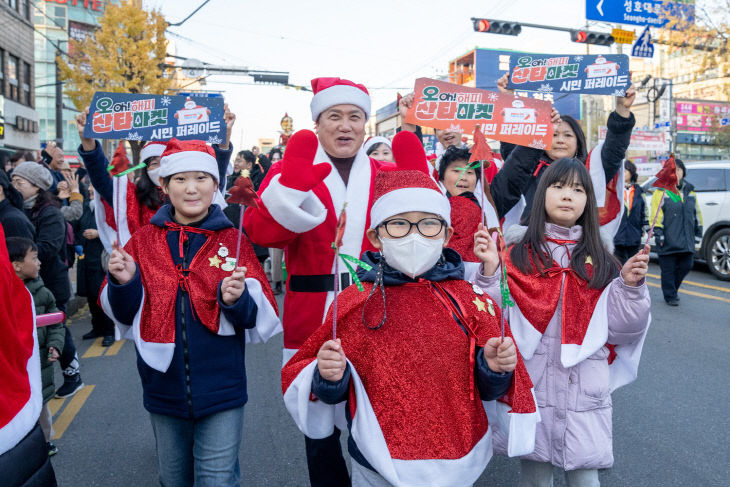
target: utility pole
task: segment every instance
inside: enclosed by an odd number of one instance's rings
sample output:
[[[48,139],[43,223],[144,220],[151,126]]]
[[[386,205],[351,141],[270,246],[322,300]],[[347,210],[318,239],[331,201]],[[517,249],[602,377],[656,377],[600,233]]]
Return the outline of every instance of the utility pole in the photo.
[[[55,69],[55,96],[56,144],[63,150],[63,101],[62,84],[59,75],[60,70],[59,69],[58,59],[61,53],[57,46],[56,52]]]

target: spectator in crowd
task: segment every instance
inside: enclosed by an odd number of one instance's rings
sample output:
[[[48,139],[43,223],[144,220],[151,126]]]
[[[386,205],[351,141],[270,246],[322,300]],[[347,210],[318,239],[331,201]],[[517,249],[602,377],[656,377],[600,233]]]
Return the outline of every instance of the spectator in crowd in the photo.
[[[654,191],[651,202],[651,213],[652,217],[658,213],[654,232],[661,273],[661,284],[663,296],[667,304],[671,306],[678,306],[680,300],[677,292],[682,282],[693,266],[696,240],[702,238],[702,217],[693,185],[685,180],[686,170],[683,160],[675,159],[677,180],[681,199],[678,203],[668,197],[664,198],[663,206],[659,207],[662,191]]]
[[[379,161],[393,163],[394,161],[390,141],[387,137],[379,136],[371,137],[364,143],[364,149],[367,155]]]
[[[17,166],[13,173],[12,180],[13,186],[20,192],[24,199],[24,207],[26,214],[35,228],[35,242],[38,247],[38,256],[41,262],[40,274],[45,284],[55,296],[57,308],[65,312],[67,303],[70,297],[70,283],[67,266],[65,262],[66,250],[66,223],[60,209],[60,200],[50,191],[53,181],[53,177],[50,171],[40,164],[27,161]],[[65,344],[60,358],[60,362],[64,375],[64,383],[55,394],[59,397],[65,397],[75,394],[83,385],[80,375],[78,358],[71,334],[66,326]]]
[[[0,171],[0,223],[4,226],[6,237],[24,237],[32,240],[34,237],[35,230],[32,224],[23,211],[23,197],[11,184],[9,179],[5,172]]]
[[[77,267],[77,295],[87,298],[91,319],[92,329],[83,336],[84,340],[102,337],[102,346],[107,347],[113,344],[115,340],[114,333],[114,324],[106,315],[98,304],[98,296],[106,273],[102,255],[104,247],[99,237],[95,219],[95,206],[86,201],[81,218],[74,223],[75,244],[81,247],[82,252],[78,258]],[[89,189],[92,199],[95,191],[90,185]]]
[[[44,286],[43,281],[39,276],[40,264],[38,257],[38,248],[32,240],[19,237],[8,237],[6,241],[10,260],[17,276],[21,279],[32,296],[36,315],[58,312],[53,295],[49,289]],[[49,456],[55,455],[58,451],[57,447],[51,442],[54,434],[52,423],[52,415],[48,407],[48,401],[53,397],[55,389],[53,365],[58,359],[64,345],[65,335],[64,326],[60,323],[37,328],[37,335],[40,352],[43,406],[39,420],[46,440]]]
[[[625,186],[624,191],[624,211],[617,234],[614,238],[614,254],[622,265],[630,258],[634,256],[641,248],[642,233],[644,228],[648,227],[647,213],[642,188],[636,183],[638,178],[636,166],[629,160],[625,160],[624,171]]]

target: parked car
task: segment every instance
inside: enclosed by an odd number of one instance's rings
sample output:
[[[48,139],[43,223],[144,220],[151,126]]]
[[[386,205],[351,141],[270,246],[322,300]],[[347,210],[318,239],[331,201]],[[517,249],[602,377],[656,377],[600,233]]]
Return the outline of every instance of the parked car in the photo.
[[[696,246],[696,259],[706,262],[713,275],[720,280],[730,281],[730,159],[720,161],[685,162],[687,170],[686,180],[694,186],[703,220],[703,233],[701,241]],[[647,207],[650,207],[652,192],[657,189],[651,186],[655,180],[654,176],[640,185],[645,191]],[[649,215],[650,222],[654,215]]]

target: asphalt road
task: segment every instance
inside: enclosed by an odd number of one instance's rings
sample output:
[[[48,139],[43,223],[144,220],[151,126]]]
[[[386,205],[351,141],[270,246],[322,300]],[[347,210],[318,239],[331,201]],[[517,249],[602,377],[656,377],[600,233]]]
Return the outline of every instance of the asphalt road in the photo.
[[[645,345],[638,380],[613,394],[615,467],[600,473],[603,486],[722,486],[730,476],[730,447],[728,443],[728,390],[730,386],[730,353],[730,284],[717,281],[700,266],[689,275],[683,289],[680,308],[669,307],[663,302],[658,285],[658,267],[652,264],[648,282],[651,286],[653,319]],[[80,338],[90,327],[87,312],[82,309],[73,319],[70,326],[82,357],[82,377],[87,386],[74,397],[53,404],[55,428],[63,434],[55,441],[60,451],[52,460],[60,486],[158,486],[154,439],[147,414],[142,406],[140,382],[136,371],[133,344],[127,341],[111,350],[105,350],[90,341],[82,342]],[[283,406],[280,387],[281,336],[264,345],[247,348],[247,366],[250,399],[246,407],[241,456],[242,485],[261,486],[308,486],[303,439]],[[476,486],[516,486],[519,467],[518,460],[494,457]],[[562,476],[556,475],[555,486],[565,485]]]

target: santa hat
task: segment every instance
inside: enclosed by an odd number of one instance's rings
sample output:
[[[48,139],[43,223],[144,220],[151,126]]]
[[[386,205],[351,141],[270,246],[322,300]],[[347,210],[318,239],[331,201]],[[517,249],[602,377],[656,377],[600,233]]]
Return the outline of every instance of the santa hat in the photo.
[[[140,155],[140,160],[143,162],[152,157],[160,157],[166,149],[167,143],[155,141],[151,141],[146,144],[141,150]]]
[[[451,210],[449,202],[430,175],[424,150],[417,136],[409,131],[402,131],[395,135],[392,144],[392,149],[396,165],[394,168],[384,167],[376,174],[374,193],[374,203],[371,210],[371,227],[374,228],[385,220],[397,214],[412,211],[418,211],[437,214],[450,225],[450,216]]]
[[[330,107],[341,104],[349,104],[354,105],[362,109],[366,113],[366,118],[370,118],[371,104],[370,97],[368,92],[364,85],[340,78],[325,77],[323,78],[316,78],[311,81],[312,90],[314,94],[313,98],[310,104],[312,115],[312,119],[316,122],[320,114]]]
[[[363,150],[367,153],[369,149],[375,145],[383,143],[387,145],[390,149],[391,145],[391,141],[387,137],[381,136],[375,136],[368,138],[365,142],[363,146]]]
[[[204,142],[200,140],[195,140],[181,141],[173,138],[167,144],[166,148],[161,156],[159,177],[164,178],[180,172],[199,171],[209,173],[217,182],[219,179],[219,172],[214,150]]]

